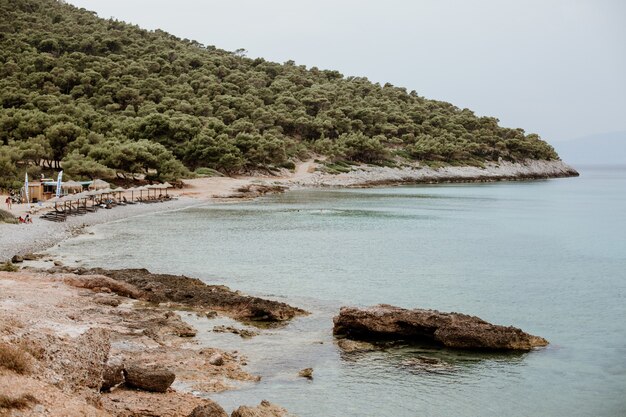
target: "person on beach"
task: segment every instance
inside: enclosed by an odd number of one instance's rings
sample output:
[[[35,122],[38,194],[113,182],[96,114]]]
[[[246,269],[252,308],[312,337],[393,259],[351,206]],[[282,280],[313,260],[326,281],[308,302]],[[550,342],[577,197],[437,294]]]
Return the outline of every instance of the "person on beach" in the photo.
[[[7,206],[8,210],[11,210],[12,206],[12,200],[10,196],[7,196],[6,200],[5,201],[5,202]]]
[[[29,223],[32,224],[32,219],[29,214],[26,214],[26,215],[24,219],[24,223],[29,224]]]

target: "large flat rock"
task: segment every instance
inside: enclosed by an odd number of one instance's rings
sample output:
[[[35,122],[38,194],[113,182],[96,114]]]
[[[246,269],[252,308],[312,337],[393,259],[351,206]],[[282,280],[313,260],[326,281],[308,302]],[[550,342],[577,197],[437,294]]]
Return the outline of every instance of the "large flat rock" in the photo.
[[[342,307],[338,316],[334,318],[333,334],[355,340],[398,339],[419,342],[434,342],[448,348],[479,350],[501,350],[528,351],[536,347],[546,346],[548,341],[540,337],[531,335],[518,328],[491,324],[477,317],[458,313],[445,313],[434,310],[416,309],[410,310],[382,304],[364,309],[352,307]]]

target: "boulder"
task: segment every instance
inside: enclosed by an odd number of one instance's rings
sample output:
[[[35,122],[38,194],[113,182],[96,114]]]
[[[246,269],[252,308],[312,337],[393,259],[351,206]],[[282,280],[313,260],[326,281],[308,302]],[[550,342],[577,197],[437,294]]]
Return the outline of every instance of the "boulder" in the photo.
[[[255,407],[245,406],[241,406],[231,413],[231,417],[292,417],[293,415],[283,408],[270,403],[264,399],[260,404],[260,405]]]
[[[16,263],[20,263],[24,261],[24,258],[22,256],[18,255],[14,255],[11,259],[11,263],[15,264]]]
[[[133,364],[125,366],[124,373],[125,381],[128,386],[146,391],[157,392],[165,392],[175,380],[175,374],[169,370],[154,366],[149,366],[137,364]]]
[[[362,309],[351,307],[342,307],[338,316],[334,317],[334,324],[333,333],[337,336],[342,336],[355,340],[399,339],[407,341],[422,342],[433,342],[449,348],[476,350],[501,350],[528,351],[536,347],[546,346],[549,342],[541,337],[530,335],[517,328],[491,324],[477,317],[458,313],[445,313],[434,310],[416,309],[410,310],[388,305],[379,305],[373,307]]]
[[[101,391],[108,391],[112,388],[116,387],[124,382],[124,366],[123,361],[119,358],[110,358],[106,364],[103,371],[103,382],[101,387]]]
[[[208,362],[212,365],[217,366],[221,366],[224,364],[224,360],[222,355],[218,353],[215,353],[209,358]]]
[[[222,407],[216,403],[211,401],[207,401],[207,403],[196,407],[187,417],[228,417],[228,415]]]

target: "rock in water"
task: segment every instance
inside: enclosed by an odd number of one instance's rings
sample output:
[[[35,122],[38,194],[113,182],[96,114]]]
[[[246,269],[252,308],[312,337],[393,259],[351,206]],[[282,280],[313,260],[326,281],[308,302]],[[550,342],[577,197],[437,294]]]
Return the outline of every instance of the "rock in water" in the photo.
[[[376,347],[372,344],[367,342],[359,341],[355,341],[348,339],[339,339],[337,342],[338,346],[345,352],[347,353],[364,352],[376,350]]]
[[[128,386],[147,391],[156,392],[165,392],[175,380],[175,374],[169,370],[156,367],[157,366],[147,366],[134,364],[132,365],[127,365],[124,370],[125,381]]]
[[[188,417],[228,417],[228,415],[223,408],[216,403],[211,401],[210,401],[205,404],[198,406],[190,413]]]
[[[549,342],[541,337],[530,335],[517,328],[491,324],[477,317],[458,313],[444,313],[434,310],[415,309],[410,310],[388,305],[379,305],[373,307],[362,309],[350,307],[342,307],[338,316],[334,318],[333,334],[357,340],[390,339],[397,339],[435,342],[450,348],[480,350],[511,350],[528,351],[536,347],[546,346]]]
[[[241,406],[231,413],[231,417],[294,417],[285,409],[280,407],[263,400],[258,407]]]
[[[299,371],[298,376],[310,379],[314,378],[313,377],[313,368],[306,368]]]

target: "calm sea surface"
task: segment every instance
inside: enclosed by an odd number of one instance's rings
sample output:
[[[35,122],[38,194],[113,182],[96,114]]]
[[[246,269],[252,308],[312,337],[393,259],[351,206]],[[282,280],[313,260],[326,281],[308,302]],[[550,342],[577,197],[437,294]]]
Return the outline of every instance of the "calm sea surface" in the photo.
[[[579,178],[529,182],[398,187],[373,189],[296,191],[243,204],[215,205],[141,217],[95,227],[96,233],[66,241],[52,252],[87,266],[146,267],[155,272],[184,274],[306,308],[314,314],[249,340],[209,331],[219,322],[190,316],[186,319],[200,329],[199,339],[208,345],[238,350],[249,358],[249,371],[262,375],[261,383],[241,385],[240,389],[210,396],[228,409],[266,399],[282,405],[300,416],[611,416],[626,416],[626,171],[586,169]],[[513,325],[549,339],[550,347],[525,354],[483,354],[437,350],[424,346],[397,346],[373,353],[343,354],[335,345],[331,334],[332,317],[341,305],[370,305],[379,303],[463,312],[500,324]],[[419,367],[412,360],[419,354],[443,359],[448,365],[438,368]],[[312,382],[295,376],[304,367],[315,368]]]

